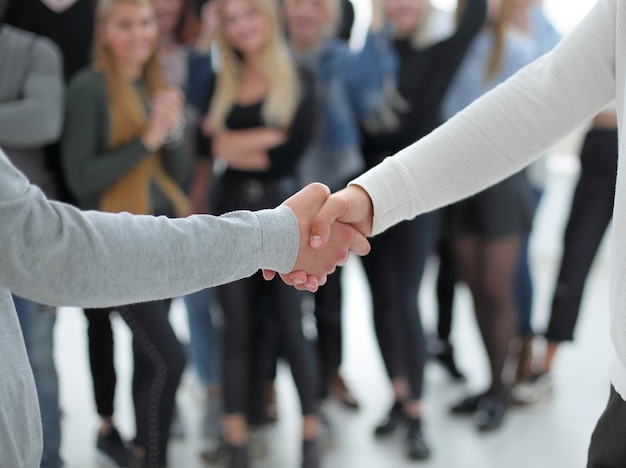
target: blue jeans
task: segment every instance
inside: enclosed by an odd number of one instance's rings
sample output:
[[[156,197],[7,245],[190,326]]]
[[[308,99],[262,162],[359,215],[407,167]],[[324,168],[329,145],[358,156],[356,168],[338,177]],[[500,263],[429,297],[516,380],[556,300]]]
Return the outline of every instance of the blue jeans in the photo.
[[[60,454],[61,431],[60,426],[59,391],[58,379],[53,356],[53,331],[56,318],[55,308],[38,304],[29,300],[14,295],[13,298],[21,327],[30,363],[34,376],[41,414],[43,433],[43,452],[41,464],[41,468],[57,468],[63,466]]]
[[[213,289],[208,288],[183,297],[187,309],[190,334],[190,344],[194,362],[199,379],[202,385],[207,387],[220,385],[221,379],[219,368],[220,359],[219,326],[220,319],[216,305],[216,296]]]

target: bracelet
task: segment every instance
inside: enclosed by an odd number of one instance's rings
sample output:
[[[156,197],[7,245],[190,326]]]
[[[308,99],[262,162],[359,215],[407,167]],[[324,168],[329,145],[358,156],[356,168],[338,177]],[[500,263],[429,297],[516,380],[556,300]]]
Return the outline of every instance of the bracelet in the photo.
[[[183,138],[186,126],[186,120],[183,115],[177,122],[167,135],[164,141],[164,145],[169,147],[176,146]]]

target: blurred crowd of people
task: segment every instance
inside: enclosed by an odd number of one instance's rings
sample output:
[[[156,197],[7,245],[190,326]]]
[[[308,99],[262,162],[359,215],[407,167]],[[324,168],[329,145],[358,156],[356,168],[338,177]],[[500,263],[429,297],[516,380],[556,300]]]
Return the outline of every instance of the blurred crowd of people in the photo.
[[[337,191],[356,176],[424,136],[467,105],[558,44],[560,37],[542,10],[541,0],[459,0],[455,15],[443,18],[427,0],[372,0],[370,24],[361,41],[351,41],[355,12],[349,0],[9,0],[0,31],[0,146],[15,164],[50,197],[85,209],[176,217],[273,208],[309,182],[320,181]],[[461,281],[469,287],[490,371],[490,386],[453,404],[451,413],[472,416],[478,431],[498,430],[511,404],[531,404],[551,392],[551,366],[559,343],[573,340],[585,280],[612,213],[617,157],[616,110],[608,109],[594,119],[581,150],[581,175],[573,198],[549,326],[544,334],[549,344],[540,366],[533,365],[532,282],[528,248],[533,219],[543,188],[541,163],[450,207],[399,224],[371,239],[372,252],[362,260],[372,298],[374,330],[395,400],[374,433],[381,438],[401,427],[406,431],[402,449],[412,460],[426,460],[431,454],[423,420],[424,369],[430,357],[442,364],[454,380],[466,379],[455,360],[451,335],[455,285]],[[360,403],[341,374],[343,326],[341,268],[315,293],[301,292],[277,280],[265,281],[261,274],[184,297],[190,332],[191,361],[204,395],[202,431],[207,443],[202,458],[233,468],[250,467],[252,430],[277,420],[276,365],[282,358],[289,364],[302,409],[302,468],[319,468],[334,433],[322,404],[330,397],[357,411]],[[170,299],[106,309],[85,310],[94,401],[100,420],[94,448],[115,466],[160,467],[168,465],[168,441],[180,423],[175,396],[189,359],[169,320]],[[14,296],[40,402],[44,435],[43,468],[62,467],[59,385],[53,353],[54,308]],[[132,332],[133,379],[131,391],[137,432],[129,441],[116,429],[113,313],[119,314]],[[424,334],[417,299],[426,262],[434,255],[439,259],[437,334],[433,337]],[[508,379],[503,371],[517,340],[515,376]],[[302,317],[312,311],[317,329],[313,337],[303,331]]]

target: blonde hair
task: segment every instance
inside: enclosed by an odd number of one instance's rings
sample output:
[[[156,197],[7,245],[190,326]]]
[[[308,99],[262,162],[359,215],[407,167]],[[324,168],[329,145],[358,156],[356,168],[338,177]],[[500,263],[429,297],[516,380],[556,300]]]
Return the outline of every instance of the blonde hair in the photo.
[[[146,124],[146,110],[135,87],[123,76],[110,50],[99,38],[102,25],[108,20],[115,5],[121,4],[148,5],[154,8],[151,0],[99,0],[96,12],[96,22],[94,46],[94,66],[101,74],[105,82],[110,125],[109,148],[116,148],[124,145],[141,136]],[[152,210],[150,192],[152,182],[156,183],[171,202],[176,216],[184,217],[191,213],[190,203],[183,191],[170,177],[165,171],[161,162],[161,154],[158,152],[147,155],[111,186],[103,192],[100,202],[100,210],[110,212],[119,212],[126,211],[136,214],[150,214]],[[157,57],[157,49],[155,40],[155,49],[143,69],[141,79],[146,86],[149,97],[153,97],[158,91],[167,88],[163,77],[161,65]]]
[[[484,79],[487,80],[494,78],[501,69],[506,45],[506,37],[510,20],[511,0],[502,0],[500,4],[500,9],[497,17],[494,21],[490,21],[486,23],[493,37],[491,53],[485,71]],[[460,20],[462,9],[465,5],[465,0],[459,0],[457,7],[457,22]]]
[[[433,8],[430,0],[417,0],[422,2],[422,10],[419,18],[415,25],[412,33],[410,36],[410,42],[412,47],[416,49],[420,49],[429,45],[432,41],[432,36],[428,24]]]
[[[144,129],[146,118],[145,110],[136,89],[122,74],[109,48],[100,39],[100,32],[103,25],[108,20],[115,5],[121,4],[148,5],[154,8],[151,0],[98,0],[96,15],[94,50],[94,66],[102,75],[105,82],[110,118],[110,139],[109,144],[111,148],[119,147],[138,137]],[[141,79],[146,86],[149,97],[154,96],[157,91],[165,89],[166,85],[162,72],[162,67],[157,56],[157,48],[155,42],[155,49],[143,69]]]
[[[284,29],[278,6],[275,0],[250,0],[266,19],[268,37],[262,51],[262,63],[264,75],[268,81],[269,89],[263,104],[262,113],[263,120],[266,125],[286,129],[292,122],[300,96],[300,89],[297,70],[288,50],[283,33]],[[215,91],[209,109],[209,118],[214,129],[218,131],[225,127],[225,121],[228,113],[237,100],[237,92],[241,83],[242,76],[245,65],[240,55],[227,41],[223,27],[223,21],[220,21],[216,32],[216,42],[219,49],[221,63],[217,75]],[[223,10],[224,4],[229,0],[214,0],[220,2],[220,15]]]

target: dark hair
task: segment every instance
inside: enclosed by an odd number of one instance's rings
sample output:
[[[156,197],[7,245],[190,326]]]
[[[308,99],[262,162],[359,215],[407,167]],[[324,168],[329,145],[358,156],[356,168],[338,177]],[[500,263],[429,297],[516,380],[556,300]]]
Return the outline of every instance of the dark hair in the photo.
[[[194,0],[184,0],[183,3],[179,19],[174,29],[174,37],[177,42],[186,45],[190,45],[196,41],[200,28],[200,21],[198,17],[194,3]]]

